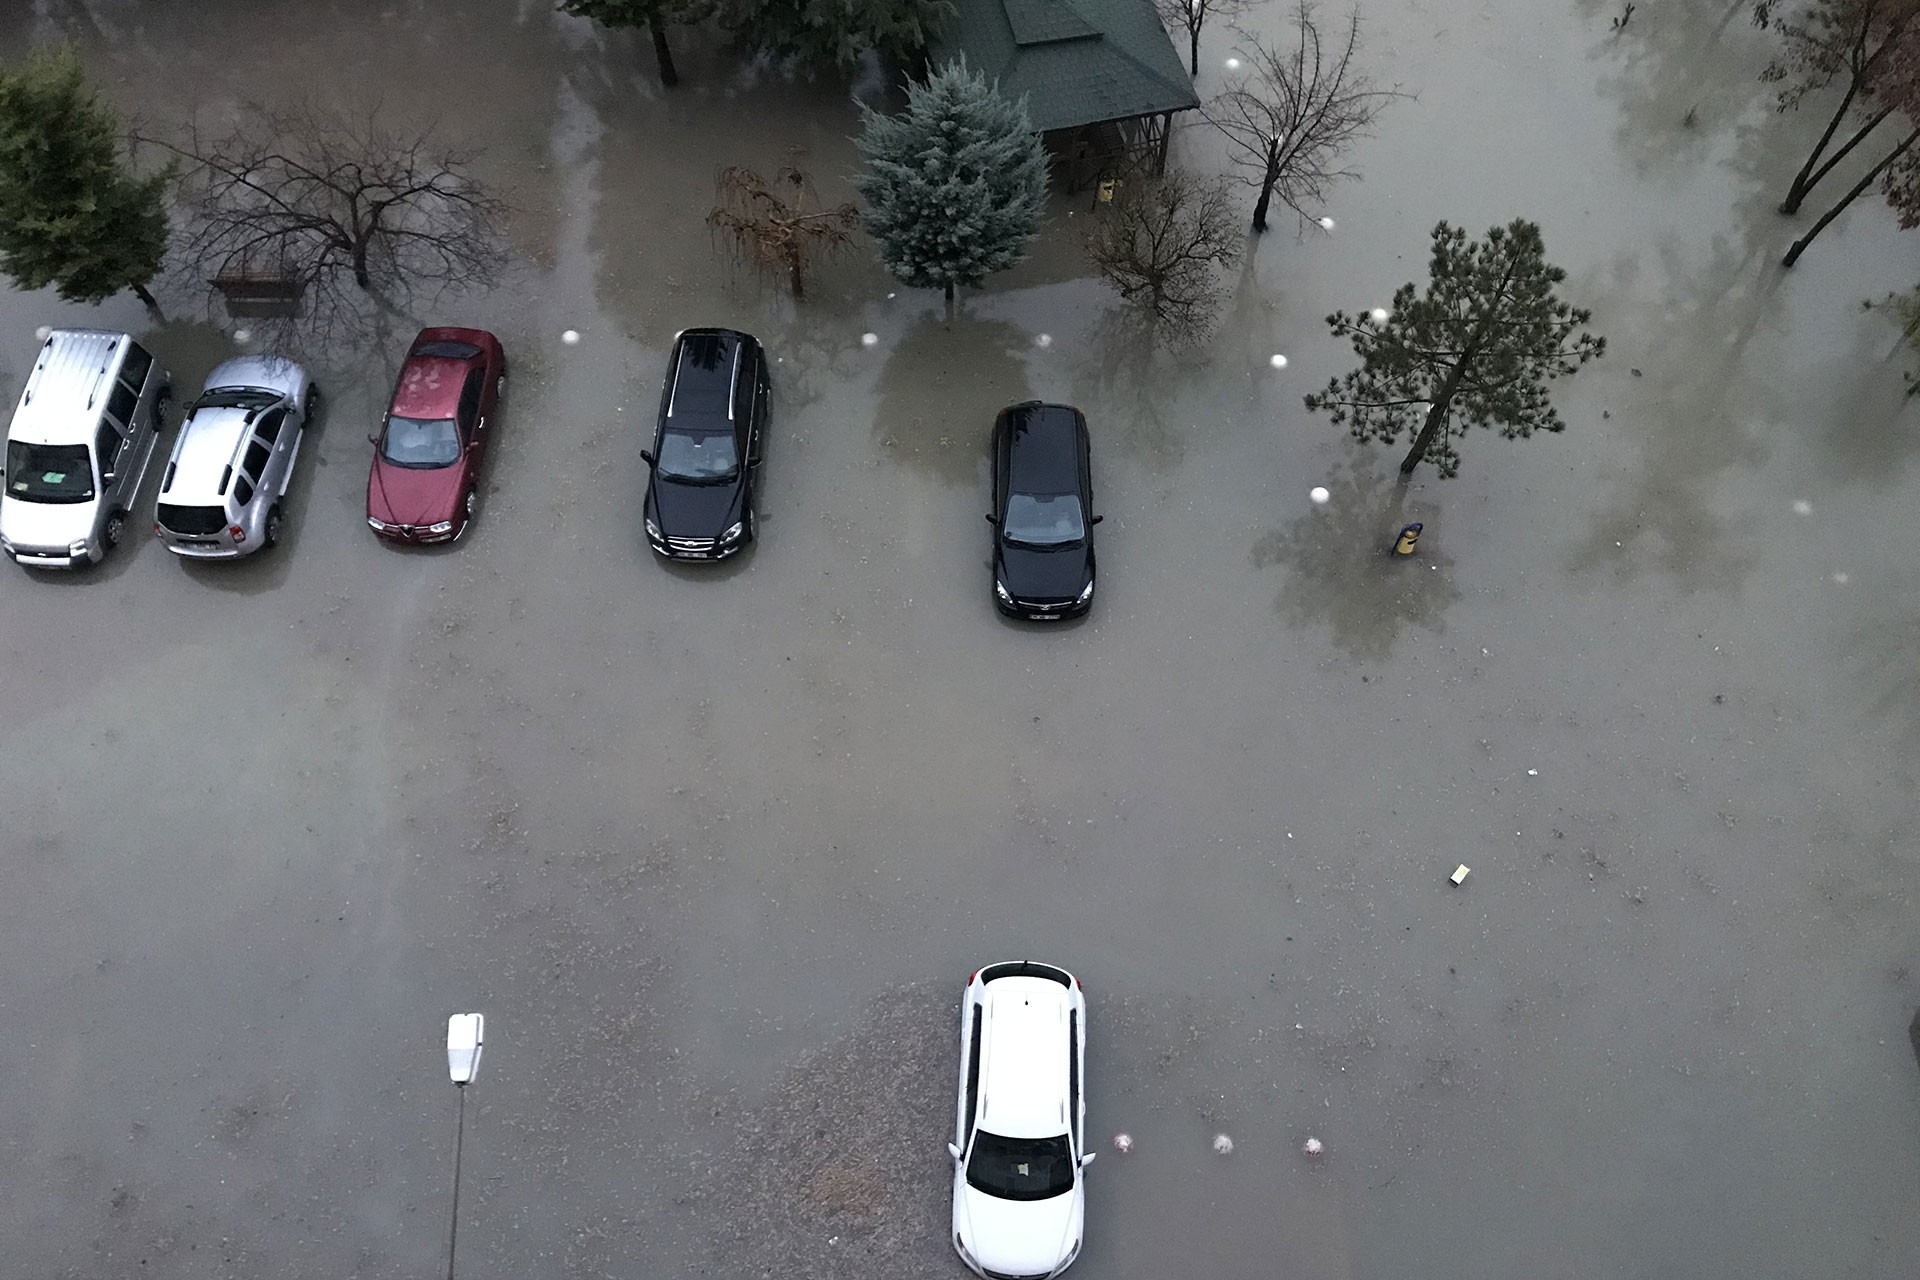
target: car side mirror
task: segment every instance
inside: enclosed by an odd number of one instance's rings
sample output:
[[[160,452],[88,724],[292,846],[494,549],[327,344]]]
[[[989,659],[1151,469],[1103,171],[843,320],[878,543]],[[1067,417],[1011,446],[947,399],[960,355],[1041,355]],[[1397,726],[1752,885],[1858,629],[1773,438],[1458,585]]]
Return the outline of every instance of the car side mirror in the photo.
[[[654,467],[658,465],[655,457],[651,451],[647,450],[642,450],[640,455],[649,467]]]
[[[1084,1168],[1092,1164],[1096,1157],[1096,1153],[1092,1152],[1088,1152],[1082,1155],[1080,1162],[1080,1166]]]
[[[1102,515],[1094,515],[1091,520],[1091,524],[1096,525],[1102,522],[1105,517]]]
[[[379,441],[378,433],[370,433],[367,437],[368,442],[371,444],[377,445]]]
[[[960,1161],[963,1155],[962,1150],[957,1144],[950,1141],[947,1145],[947,1149],[951,1157],[956,1163]]]
[[[998,521],[992,513],[986,513],[985,518],[988,523],[998,526]]]

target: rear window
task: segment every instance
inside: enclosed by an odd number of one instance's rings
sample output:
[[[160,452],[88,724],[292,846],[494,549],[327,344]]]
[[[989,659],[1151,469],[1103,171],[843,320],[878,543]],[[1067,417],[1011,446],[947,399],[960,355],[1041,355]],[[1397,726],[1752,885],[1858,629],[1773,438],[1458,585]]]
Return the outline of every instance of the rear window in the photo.
[[[136,393],[143,387],[152,363],[152,357],[137,344],[129,344],[120,378],[132,387]]]
[[[735,342],[718,334],[687,335],[682,340],[674,377],[669,416],[676,420],[689,417],[709,420],[728,419],[734,370]]]
[[[132,425],[134,412],[137,405],[137,393],[129,388],[123,383],[116,383],[108,401],[107,409],[110,416],[124,428]]]
[[[254,485],[244,473],[234,479],[234,495],[239,505],[243,507],[249,504],[254,493]]]
[[[1071,985],[1069,975],[1060,969],[1036,962],[1022,961],[1004,963],[987,967],[980,973],[983,985],[1004,978],[1018,976],[1045,978],[1067,987]]]
[[[215,533],[225,527],[225,511],[221,507],[188,506],[160,503],[156,513],[158,523],[171,532],[191,536],[202,536]]]
[[[410,353],[415,356],[461,359],[471,359],[482,354],[479,347],[463,342],[448,340],[439,340],[417,344]]]

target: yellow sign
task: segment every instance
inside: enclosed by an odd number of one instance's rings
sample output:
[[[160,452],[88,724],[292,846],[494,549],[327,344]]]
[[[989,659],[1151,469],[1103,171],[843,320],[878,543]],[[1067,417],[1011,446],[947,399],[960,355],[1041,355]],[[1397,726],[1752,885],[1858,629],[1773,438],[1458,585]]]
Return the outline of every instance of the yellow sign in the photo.
[[[1398,555],[1411,555],[1414,551],[1423,526],[1420,522],[1414,522],[1403,527],[1399,532],[1393,550]]]
[[[1102,203],[1111,203],[1118,185],[1118,180],[1109,178],[1100,181],[1098,188],[1098,200]]]

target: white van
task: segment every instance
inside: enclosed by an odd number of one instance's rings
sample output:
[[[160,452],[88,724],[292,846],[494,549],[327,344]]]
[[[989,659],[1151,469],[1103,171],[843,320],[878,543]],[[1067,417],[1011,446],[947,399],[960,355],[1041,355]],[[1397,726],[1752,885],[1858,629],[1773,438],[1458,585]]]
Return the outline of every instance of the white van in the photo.
[[[130,335],[94,330],[55,329],[41,347],[9,426],[0,492],[0,549],[25,567],[73,568],[96,563],[119,541],[154,450],[171,390],[169,373]]]

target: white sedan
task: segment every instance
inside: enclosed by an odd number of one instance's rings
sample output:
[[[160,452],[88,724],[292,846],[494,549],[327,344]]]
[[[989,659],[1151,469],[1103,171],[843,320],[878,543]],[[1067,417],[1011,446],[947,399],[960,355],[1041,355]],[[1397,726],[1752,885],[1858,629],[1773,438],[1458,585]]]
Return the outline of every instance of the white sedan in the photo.
[[[962,1004],[960,1078],[955,1140],[947,1145],[955,1168],[952,1218],[954,1247],[971,1270],[990,1280],[1036,1280],[1059,1275],[1075,1260],[1082,1243],[1085,1168],[1095,1157],[1086,1150],[1084,1104],[1086,1005],[1078,979],[1063,969],[1024,960],[991,965],[971,975]]]

